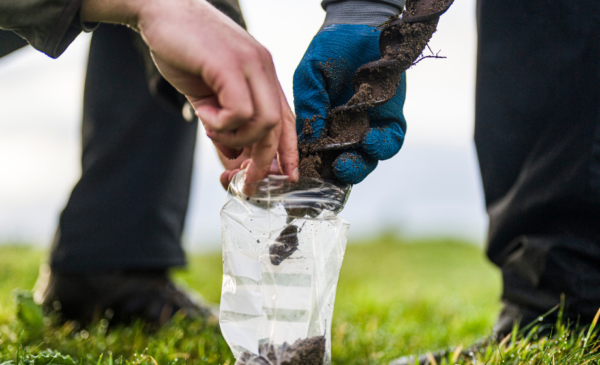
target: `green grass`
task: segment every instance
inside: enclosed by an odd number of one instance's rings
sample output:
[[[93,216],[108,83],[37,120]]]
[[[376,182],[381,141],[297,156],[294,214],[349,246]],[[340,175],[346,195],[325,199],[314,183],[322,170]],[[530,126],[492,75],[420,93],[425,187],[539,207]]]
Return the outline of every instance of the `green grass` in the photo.
[[[489,333],[499,309],[500,273],[488,263],[479,248],[451,241],[405,242],[388,236],[368,242],[362,242],[348,247],[339,282],[332,331],[333,364],[384,364],[399,356],[416,353],[424,353],[449,346],[466,346]],[[82,330],[70,323],[60,326],[52,325],[48,319],[37,318],[35,310],[24,296],[19,307],[22,320],[18,320],[13,300],[15,288],[32,289],[44,253],[32,248],[0,246],[0,364],[5,361],[22,364],[149,364],[184,363],[233,364],[234,360],[215,323],[190,322],[176,317],[167,326],[153,331],[140,322],[131,326],[107,330],[105,322]],[[500,344],[493,344],[473,356],[450,356],[443,363],[536,364],[575,363],[598,363],[591,350],[596,344],[595,332],[580,332],[561,327],[560,332],[551,339],[536,339],[531,336],[514,336],[518,341],[508,340]],[[189,270],[176,273],[177,281],[203,294],[206,299],[218,303],[221,283],[221,258],[219,254],[191,256]]]

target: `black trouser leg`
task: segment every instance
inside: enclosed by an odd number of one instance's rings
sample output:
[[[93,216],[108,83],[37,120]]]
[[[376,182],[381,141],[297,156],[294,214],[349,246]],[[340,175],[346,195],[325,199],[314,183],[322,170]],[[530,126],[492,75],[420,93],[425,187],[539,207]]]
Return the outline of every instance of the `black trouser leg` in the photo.
[[[60,217],[59,227],[51,255],[51,269],[63,272],[94,272],[126,269],[161,269],[186,264],[180,241],[187,209],[197,128],[197,123],[186,122],[179,111],[161,102],[150,94],[145,74],[143,58],[133,44],[133,31],[121,26],[102,25],[93,33],[85,87],[82,135],[82,177],[75,187],[66,207]]]
[[[600,7],[596,0],[523,1],[519,0],[478,0],[479,43],[476,100],[476,125],[475,136],[490,223],[487,252],[490,259],[501,268],[503,276],[503,300],[540,314],[559,303],[561,294],[565,293],[568,315],[590,321],[600,306]]]

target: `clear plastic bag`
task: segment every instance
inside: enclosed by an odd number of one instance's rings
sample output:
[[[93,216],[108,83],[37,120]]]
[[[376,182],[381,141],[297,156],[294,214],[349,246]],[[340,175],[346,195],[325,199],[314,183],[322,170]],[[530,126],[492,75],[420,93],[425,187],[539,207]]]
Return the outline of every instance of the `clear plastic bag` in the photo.
[[[269,176],[258,184],[258,192],[250,198],[243,194],[244,171],[240,171],[231,182],[226,202],[221,212],[223,251],[223,281],[220,311],[221,331],[237,360],[236,365],[248,364],[275,365],[308,364],[313,365],[329,364],[331,359],[330,330],[337,284],[346,246],[349,224],[339,215],[350,193],[350,186],[341,187],[315,179],[304,178],[297,184],[289,184],[283,176]]]

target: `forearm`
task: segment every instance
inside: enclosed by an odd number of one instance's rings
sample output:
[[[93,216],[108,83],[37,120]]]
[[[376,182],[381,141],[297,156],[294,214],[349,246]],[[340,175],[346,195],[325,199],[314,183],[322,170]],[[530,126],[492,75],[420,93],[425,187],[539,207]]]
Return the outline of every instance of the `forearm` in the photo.
[[[133,28],[137,28],[140,11],[144,2],[148,6],[152,6],[158,1],[152,0],[145,1],[135,0],[82,0],[80,16],[83,22],[108,23],[114,23],[127,25]]]

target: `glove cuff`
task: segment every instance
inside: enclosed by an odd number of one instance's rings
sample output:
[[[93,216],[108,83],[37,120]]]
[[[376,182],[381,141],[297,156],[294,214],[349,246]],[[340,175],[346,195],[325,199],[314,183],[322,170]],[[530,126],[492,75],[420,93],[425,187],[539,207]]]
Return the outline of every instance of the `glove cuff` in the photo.
[[[323,25],[321,29],[332,24],[356,24],[372,26],[378,26],[388,20],[389,16],[395,16],[401,13],[404,6],[404,0],[380,0],[376,1],[370,0],[346,0],[342,1],[328,0],[323,0],[322,7],[326,10],[327,14]]]

